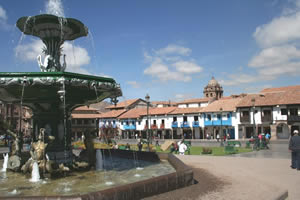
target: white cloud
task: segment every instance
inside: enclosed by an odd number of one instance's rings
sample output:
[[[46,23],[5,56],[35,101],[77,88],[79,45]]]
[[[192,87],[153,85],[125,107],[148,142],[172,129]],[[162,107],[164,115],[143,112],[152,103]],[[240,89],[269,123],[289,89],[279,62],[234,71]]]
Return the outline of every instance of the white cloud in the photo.
[[[8,18],[6,12],[6,11],[0,4],[0,29],[7,30],[8,30],[12,27],[7,23]]]
[[[288,62],[295,59],[299,59],[300,57],[300,50],[298,50],[295,46],[289,45],[284,45],[282,46],[277,46],[264,49],[256,56],[251,59],[249,63],[250,68],[251,67],[270,67],[275,65],[284,64],[285,66],[286,62]]]
[[[163,63],[162,62],[160,59],[157,59],[153,62],[152,62],[150,66],[144,70],[144,74],[149,75],[150,75],[155,78],[157,78],[161,81],[166,81],[173,80],[187,82],[191,80],[191,78],[190,76],[186,76],[183,74],[177,71],[170,71],[167,65]]]
[[[175,101],[181,101],[187,99],[189,99],[194,95],[190,94],[175,94]]]
[[[2,6],[0,6],[0,20],[6,21],[7,19],[6,11],[4,10]]]
[[[176,54],[184,56],[188,56],[193,51],[190,49],[182,46],[171,44],[170,43],[167,47],[160,49],[156,51],[155,51],[157,55],[161,56],[165,55]]]
[[[151,64],[144,70],[144,74],[149,75],[161,81],[167,81],[171,80],[187,82],[192,80],[191,75],[198,73],[202,71],[202,67],[198,66],[190,57],[191,49],[182,46],[170,44],[167,47],[156,50],[152,50],[152,54],[151,54],[144,50],[144,58],[146,62]]]
[[[281,76],[300,76],[300,49],[298,48],[300,45],[300,0],[287,1],[289,7],[284,8],[280,16],[276,17],[268,23],[257,27],[253,35],[254,38],[261,47],[260,52],[249,61],[248,66],[256,71],[251,75],[241,72],[229,75],[227,80],[219,81],[224,85],[229,85],[231,86],[236,85],[253,83],[276,79]]]
[[[62,54],[66,54],[66,60],[67,66],[66,71],[74,72],[78,73],[91,74],[85,69],[81,67],[90,63],[90,58],[86,49],[79,46],[74,45],[68,42],[64,42]],[[27,44],[23,44],[19,45],[15,48],[16,57],[21,60],[26,62],[27,61],[36,61],[38,55],[42,54],[42,49],[44,45],[41,40],[31,40],[31,42]]]
[[[269,80],[273,80],[275,78],[272,76],[267,74],[265,75],[252,75],[244,73],[240,73],[236,74],[233,74],[229,75],[227,80],[221,80],[218,82],[222,85],[227,86],[238,86],[242,84],[247,84],[252,83]]]
[[[180,61],[173,64],[173,66],[175,66],[178,72],[180,72],[188,74],[197,73],[202,71],[203,70],[202,67],[201,67],[196,64],[192,62],[186,61]]]
[[[254,37],[260,46],[264,47],[269,47],[274,45],[278,45],[286,43],[296,39],[300,39],[300,14],[299,12],[295,13],[295,14],[287,16],[283,16],[273,19],[270,23],[257,27],[255,33],[254,32]]]
[[[140,88],[141,86],[138,82],[134,81],[127,81],[127,84],[131,85],[133,88]]]

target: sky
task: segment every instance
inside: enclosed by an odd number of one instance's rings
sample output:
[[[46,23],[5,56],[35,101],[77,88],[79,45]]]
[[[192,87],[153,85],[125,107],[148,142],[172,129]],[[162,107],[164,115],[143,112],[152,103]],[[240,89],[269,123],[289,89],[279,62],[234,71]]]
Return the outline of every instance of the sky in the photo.
[[[71,0],[0,0],[0,72],[39,72],[36,56],[42,53],[43,44],[37,37],[23,35],[15,25],[19,18],[25,16],[32,16],[47,13],[78,19],[88,27],[89,35],[64,44],[62,53],[66,54],[67,71],[114,78],[121,86],[123,96],[120,100],[139,98],[144,98],[148,93],[152,101],[168,100],[177,101],[190,98],[203,98],[203,90],[212,76],[223,86],[225,96],[242,93],[258,93],[262,88],[299,85],[300,71],[300,0],[228,0],[224,1],[214,0],[166,0],[162,1],[156,0],[109,0],[93,1]]]

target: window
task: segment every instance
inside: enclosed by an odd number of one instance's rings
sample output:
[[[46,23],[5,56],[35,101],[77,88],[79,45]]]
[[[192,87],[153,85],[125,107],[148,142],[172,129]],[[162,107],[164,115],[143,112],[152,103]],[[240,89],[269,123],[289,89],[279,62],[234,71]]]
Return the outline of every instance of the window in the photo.
[[[281,115],[287,115],[288,113],[287,114],[287,109],[281,109]]]
[[[198,121],[198,116],[194,116],[194,121]]]
[[[221,118],[221,114],[217,114],[217,119],[220,120]]]
[[[207,118],[210,122],[211,118],[211,115],[209,114],[207,114]]]
[[[129,125],[129,121],[126,121],[126,125]]]
[[[141,121],[139,119],[138,124],[139,125],[141,125]]]
[[[165,120],[163,118],[161,123],[164,124],[165,122]]]
[[[187,116],[184,116],[183,119],[184,122],[187,122]]]
[[[156,120],[153,120],[153,124],[156,125]]]
[[[82,124],[82,120],[81,119],[77,119],[77,123],[78,125]]]
[[[177,121],[177,117],[173,117],[173,121]]]
[[[249,111],[242,111],[242,116],[245,117],[249,116]]]
[[[230,118],[230,114],[228,112],[227,116],[228,120]]]
[[[263,116],[269,115],[270,116],[271,115],[271,111],[269,110],[264,110],[263,112]]]
[[[290,115],[293,116],[298,116],[298,109],[296,108],[290,108]]]

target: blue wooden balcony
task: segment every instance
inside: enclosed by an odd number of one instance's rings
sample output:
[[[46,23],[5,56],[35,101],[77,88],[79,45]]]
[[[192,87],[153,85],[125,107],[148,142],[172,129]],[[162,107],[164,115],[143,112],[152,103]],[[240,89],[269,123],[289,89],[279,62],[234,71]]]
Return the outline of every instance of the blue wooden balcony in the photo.
[[[126,130],[136,130],[136,125],[134,124],[125,125],[127,124],[123,125],[123,129]]]
[[[208,118],[205,118],[204,123],[205,126],[221,126],[222,123],[222,126],[232,126],[232,121],[231,114],[230,114],[228,115],[226,120],[222,119],[221,121],[221,118],[213,119],[209,120]]]
[[[183,122],[181,122],[181,128],[190,128],[189,122],[185,121]]]
[[[178,122],[177,121],[173,121],[172,124],[172,128],[178,128]]]
[[[200,125],[199,121],[193,121],[193,122],[192,126],[195,127],[200,127]]]

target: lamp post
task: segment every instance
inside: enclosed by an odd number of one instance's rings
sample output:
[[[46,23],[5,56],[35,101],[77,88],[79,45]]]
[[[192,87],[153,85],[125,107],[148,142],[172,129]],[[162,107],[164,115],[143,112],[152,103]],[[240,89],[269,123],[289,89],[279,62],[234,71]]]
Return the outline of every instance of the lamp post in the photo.
[[[147,139],[148,147],[148,151],[150,151],[150,140],[149,127],[150,123],[149,122],[149,110],[150,96],[147,94],[145,97],[145,98],[147,105],[147,125],[146,123],[147,127],[146,131]]]
[[[255,117],[255,99],[254,96],[251,100],[252,104],[253,114],[253,136],[256,136],[256,132]]]
[[[221,141],[220,145],[223,146],[224,146],[224,142],[223,144],[224,140],[224,137],[222,127],[222,114],[223,108],[222,107],[220,108],[221,118],[220,116],[221,122],[220,131]]]

